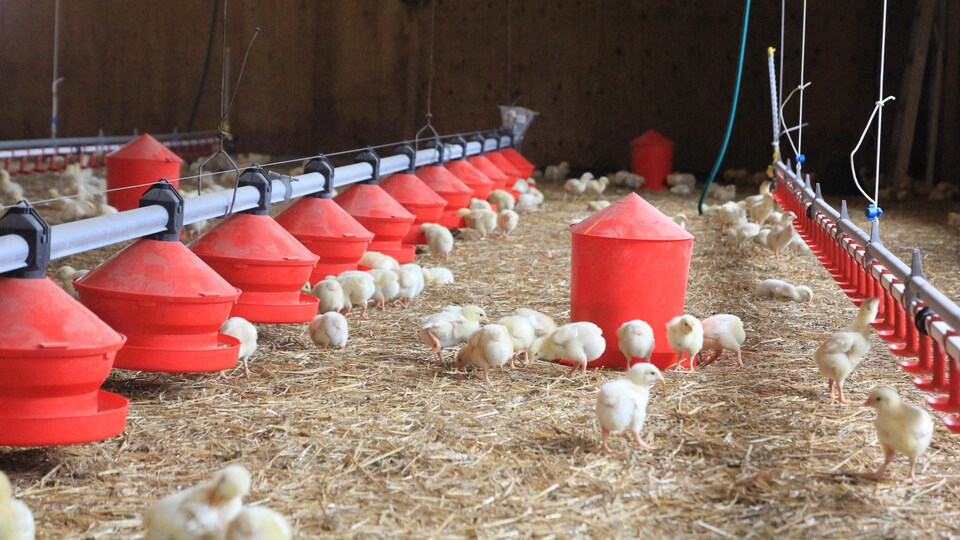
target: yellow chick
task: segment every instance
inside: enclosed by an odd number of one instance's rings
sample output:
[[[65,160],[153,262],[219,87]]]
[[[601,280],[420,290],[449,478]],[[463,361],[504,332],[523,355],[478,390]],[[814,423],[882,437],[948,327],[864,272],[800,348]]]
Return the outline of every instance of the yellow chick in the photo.
[[[637,319],[623,323],[619,328],[617,332],[619,347],[620,351],[624,354],[626,361],[626,368],[628,371],[634,358],[639,358],[648,363],[650,362],[655,344],[654,334],[652,329],[649,324],[641,320]]]
[[[353,306],[359,305],[361,308],[360,319],[365,318],[367,306],[367,302],[373,297],[375,290],[374,278],[370,273],[359,271],[345,271],[336,278],[342,287],[344,298],[344,314],[348,313],[352,310]]]
[[[702,350],[712,350],[713,354],[707,359],[702,361],[703,365],[711,363],[721,356],[724,350],[733,350],[736,354],[738,366],[743,367],[741,351],[741,346],[745,340],[746,336],[742,321],[739,317],[729,314],[719,314],[707,318],[701,321],[703,333],[703,341]]]
[[[468,365],[478,366],[482,369],[485,383],[490,385],[489,372],[490,368],[502,367],[513,359],[514,353],[512,338],[506,327],[498,324],[490,324],[477,330],[470,335],[465,346],[458,351],[456,358],[456,366],[458,370]]]
[[[11,180],[10,174],[4,169],[0,169],[0,203],[15,204],[24,198],[24,191],[21,185]]]
[[[311,294],[319,299],[319,313],[335,312],[339,312],[344,309],[345,303],[344,292],[340,282],[333,276],[328,276],[323,280],[319,281],[311,290]]]
[[[426,285],[445,285],[454,283],[454,277],[452,273],[449,269],[442,267],[436,267],[432,268],[423,268],[423,276]]]
[[[598,200],[596,201],[591,201],[587,203],[587,210],[592,212],[596,212],[608,207],[611,203],[605,200]]]
[[[334,311],[329,312],[317,315],[308,325],[308,331],[314,344],[321,348],[330,348],[341,349],[346,345],[349,335],[349,327],[346,318],[341,314]]]
[[[0,539],[7,540],[35,540],[35,524],[31,511],[23,502],[13,498],[12,484],[4,473],[0,471]]]
[[[471,210],[482,210],[493,211],[491,204],[487,201],[482,199],[476,198],[471,198],[468,208]]]
[[[398,273],[397,271],[399,289],[398,294],[401,304],[406,308],[421,294],[425,287],[425,281],[422,267],[416,264],[409,263],[400,266]]]
[[[230,465],[215,474],[212,480],[165,497],[159,501],[150,509],[145,520],[147,531],[145,540],[199,540],[223,538],[229,524],[240,513],[242,506],[242,499],[249,491],[251,479],[250,472],[241,465]]]
[[[399,263],[392,257],[376,251],[366,251],[357,264],[373,269],[379,269],[397,271],[399,268]]]
[[[458,216],[463,218],[467,226],[479,232],[481,236],[481,239],[485,239],[487,236],[495,231],[497,227],[497,214],[491,210],[477,209],[472,210],[468,209],[460,209],[457,213]]]
[[[869,339],[870,324],[875,320],[879,307],[879,298],[870,298],[863,301],[854,321],[842,330],[831,335],[821,344],[815,353],[815,359],[820,374],[828,379],[829,398],[832,402],[835,398],[834,393],[835,384],[839,394],[838,402],[843,404],[852,403],[844,398],[843,391],[844,382],[868,352],[870,348]]]
[[[767,245],[774,253],[776,258],[779,259],[779,253],[791,243],[796,233],[793,226],[793,221],[796,217],[795,213],[791,211],[786,213],[779,224],[772,228],[767,237]]]
[[[577,198],[585,192],[587,183],[579,179],[570,178],[566,181],[563,187],[564,191],[563,200],[567,200],[568,197],[573,197]]]
[[[585,186],[584,193],[591,197],[598,197],[602,195],[606,189],[609,183],[609,179],[605,176],[603,176],[598,179],[589,179]]]
[[[626,431],[631,435],[636,445],[645,448],[650,448],[639,436],[645,421],[650,389],[656,382],[665,380],[658,368],[651,363],[636,364],[628,370],[625,378],[610,381],[602,385],[598,394],[596,408],[597,421],[601,428],[602,436],[601,451],[611,453],[607,440],[610,434]]]
[[[454,246],[454,239],[449,229],[440,225],[433,223],[425,223],[420,225],[419,229],[427,239],[429,251],[433,257],[447,259]]]
[[[513,315],[507,317],[501,318],[497,323],[506,327],[512,339],[514,352],[514,355],[510,363],[513,368],[514,362],[522,355],[525,364],[529,359],[529,350],[536,337],[535,329],[528,318],[518,315]]]
[[[925,452],[931,443],[934,427],[930,415],[923,409],[903,402],[900,397],[894,390],[887,388],[874,388],[863,405],[875,408],[877,412],[875,423],[878,440],[884,452],[884,462],[875,475],[879,478],[886,478],[886,469],[898,453],[906,455],[909,459],[910,467],[908,479],[912,483],[915,479],[915,467],[917,459]]]
[[[786,281],[777,279],[767,279],[758,283],[756,289],[758,296],[769,298],[786,298],[800,303],[812,301],[813,294],[811,289],[807,286],[803,285],[795,286]]]
[[[492,190],[487,199],[490,203],[497,206],[498,211],[509,210],[513,210],[516,202],[513,196],[510,192],[500,189]]]
[[[449,306],[442,311],[431,315],[424,319],[419,330],[419,335],[421,342],[430,347],[441,365],[443,365],[443,349],[462,343],[487,320],[485,311],[478,306],[471,305],[461,307],[455,306]]]
[[[291,540],[293,536],[292,530],[285,518],[275,511],[262,507],[244,507],[229,525],[224,540]]]
[[[56,272],[57,280],[58,284],[74,298],[78,298],[78,294],[73,284],[74,280],[81,278],[90,272],[89,270],[83,269],[77,270],[67,264],[58,268]]]
[[[566,376],[572,376],[579,368],[585,375],[588,363],[600,357],[605,350],[606,342],[602,335],[602,330],[595,324],[588,322],[575,322],[560,327],[547,336],[536,339],[530,347],[529,352],[534,359],[555,360],[565,359],[572,362],[571,367]]]
[[[551,334],[556,331],[557,326],[553,318],[541,312],[527,308],[517,308],[512,314],[517,315],[527,318],[534,328],[536,337],[544,337]]]
[[[238,317],[231,317],[226,320],[219,330],[219,333],[231,336],[240,341],[239,359],[243,365],[245,377],[249,377],[248,359],[256,352],[258,345],[258,333],[256,327],[244,318]]]
[[[697,357],[703,347],[704,341],[703,328],[699,320],[692,316],[687,314],[672,318],[666,325],[668,342],[671,348],[678,356],[677,367],[680,367],[685,352],[689,361],[689,369],[693,372]]]
[[[390,270],[371,269],[367,272],[374,278],[374,291],[372,298],[380,308],[381,310],[385,310],[385,306],[386,302],[394,299],[399,295],[400,288],[399,279],[397,272]]]
[[[515,229],[519,220],[518,214],[512,210],[508,209],[505,209],[500,211],[497,217],[497,226],[503,238],[509,238],[509,234]]]

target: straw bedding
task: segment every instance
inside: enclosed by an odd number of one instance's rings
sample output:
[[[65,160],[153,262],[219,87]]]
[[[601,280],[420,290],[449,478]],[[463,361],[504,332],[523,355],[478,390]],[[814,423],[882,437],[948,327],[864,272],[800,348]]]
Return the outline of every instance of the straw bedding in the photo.
[[[856,311],[812,256],[797,254],[776,262],[770,252],[751,244],[741,251],[724,245],[707,221],[694,217],[693,201],[659,193],[643,195],[666,213],[687,212],[695,240],[687,298],[687,311],[701,318],[719,312],[737,313],[746,325],[745,366],[738,370],[729,355],[694,374],[670,371],[654,390],[643,435],[654,450],[632,449],[626,436],[612,438],[613,455],[601,455],[593,410],[597,387],[620,374],[591,370],[584,378],[561,379],[563,368],[546,362],[491,375],[495,385],[487,388],[478,375],[440,367],[414,335],[421,318],[446,304],[471,302],[484,306],[492,321],[523,305],[543,310],[565,323],[569,317],[570,239],[567,220],[586,215],[585,202],[561,202],[557,191],[548,186],[546,208],[524,216],[512,240],[460,241],[447,264],[458,278],[455,285],[430,288],[411,309],[370,310],[370,319],[361,323],[351,314],[351,340],[343,353],[315,350],[303,325],[259,325],[260,349],[251,362],[251,379],[234,370],[225,381],[215,374],[183,375],[114,372],[103,388],[131,398],[126,433],[102,443],[50,449],[0,449],[0,468],[11,475],[17,495],[33,508],[42,538],[135,538],[142,535],[141,518],[153,501],[170,492],[197,483],[228,463],[244,463],[255,475],[248,503],[268,505],[289,517],[299,537],[623,537],[651,535],[673,537],[903,537],[960,536],[960,481],[952,465],[958,457],[958,439],[940,425],[914,486],[897,482],[907,473],[903,456],[895,463],[893,480],[876,483],[858,474],[876,469],[882,457],[873,432],[871,409],[829,404],[811,356],[823,334],[846,324]],[[885,240],[898,248],[920,244],[942,259],[925,261],[935,284],[958,296],[956,245],[935,243],[937,225],[928,213],[906,209],[885,215]],[[894,386],[914,404],[922,399],[875,338],[873,350],[847,383],[848,397],[861,400],[873,385]],[[756,281],[771,276],[811,285],[816,296],[812,305],[759,299],[751,292]],[[89,269],[115,250],[103,250],[62,261]],[[417,262],[438,265],[422,254]]]

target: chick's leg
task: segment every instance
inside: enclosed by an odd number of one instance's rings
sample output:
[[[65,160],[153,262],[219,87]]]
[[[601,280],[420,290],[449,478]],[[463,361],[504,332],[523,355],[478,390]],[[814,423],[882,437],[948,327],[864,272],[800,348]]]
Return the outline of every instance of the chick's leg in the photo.
[[[249,379],[250,375],[250,373],[248,365],[248,359],[249,358],[245,357],[242,360],[243,364],[244,376],[245,378]]]
[[[834,380],[832,379],[828,379],[828,395],[831,402],[835,399],[834,386]]]
[[[606,428],[602,428],[602,440],[601,451],[605,453],[611,453],[611,449],[609,447],[607,442],[609,435],[610,431]]]
[[[876,478],[881,479],[886,478],[887,475],[886,470],[889,465],[893,460],[895,456],[895,452],[891,449],[884,448],[884,461],[883,463],[875,474]]]
[[[650,449],[651,447],[641,439],[638,432],[631,432],[632,436],[634,442],[638,447],[646,449]]]
[[[625,354],[626,363],[625,364],[625,371],[629,371],[629,370],[631,366],[632,357],[629,357],[631,356]]]
[[[839,382],[837,382],[838,393],[839,393],[838,403],[843,404],[852,404],[853,402],[848,400],[844,398],[843,391],[843,384]]]
[[[909,483],[914,483],[916,480],[915,475],[916,457],[910,457],[910,466],[909,473],[907,481]]]
[[[489,377],[489,369],[486,365],[482,367],[483,372],[484,380],[487,385],[492,385],[492,383]]]
[[[742,354],[741,350],[738,346],[735,350],[736,351],[737,359],[737,363],[738,367],[743,367]]]
[[[578,368],[580,366],[576,363],[572,363],[571,367],[570,368],[565,375],[567,377],[572,379],[573,375]]]

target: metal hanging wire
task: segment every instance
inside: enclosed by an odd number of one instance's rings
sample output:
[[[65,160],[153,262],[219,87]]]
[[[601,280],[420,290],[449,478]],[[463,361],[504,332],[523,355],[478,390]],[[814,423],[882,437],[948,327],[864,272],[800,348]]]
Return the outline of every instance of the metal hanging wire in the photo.
[[[435,31],[436,9],[437,0],[430,0],[431,4],[430,31],[430,39],[428,61],[428,74],[426,104],[426,124],[415,133],[414,142],[414,150],[419,152],[419,143],[422,135],[427,131],[433,141],[439,139],[439,134],[432,125],[432,90],[435,73],[434,55],[435,47]]]

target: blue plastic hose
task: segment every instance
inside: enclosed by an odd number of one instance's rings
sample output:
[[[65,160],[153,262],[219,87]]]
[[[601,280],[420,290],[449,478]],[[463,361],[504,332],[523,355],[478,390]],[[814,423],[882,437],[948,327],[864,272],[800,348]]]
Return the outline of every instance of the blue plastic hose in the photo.
[[[703,204],[708,191],[714,180],[718,172],[726,152],[731,135],[739,98],[745,54],[745,47],[747,38],[750,12],[751,0],[746,0],[746,2],[737,73],[732,105],[727,126],[726,132],[720,152],[709,176],[705,187],[699,199],[698,206],[698,214],[703,215]]]

